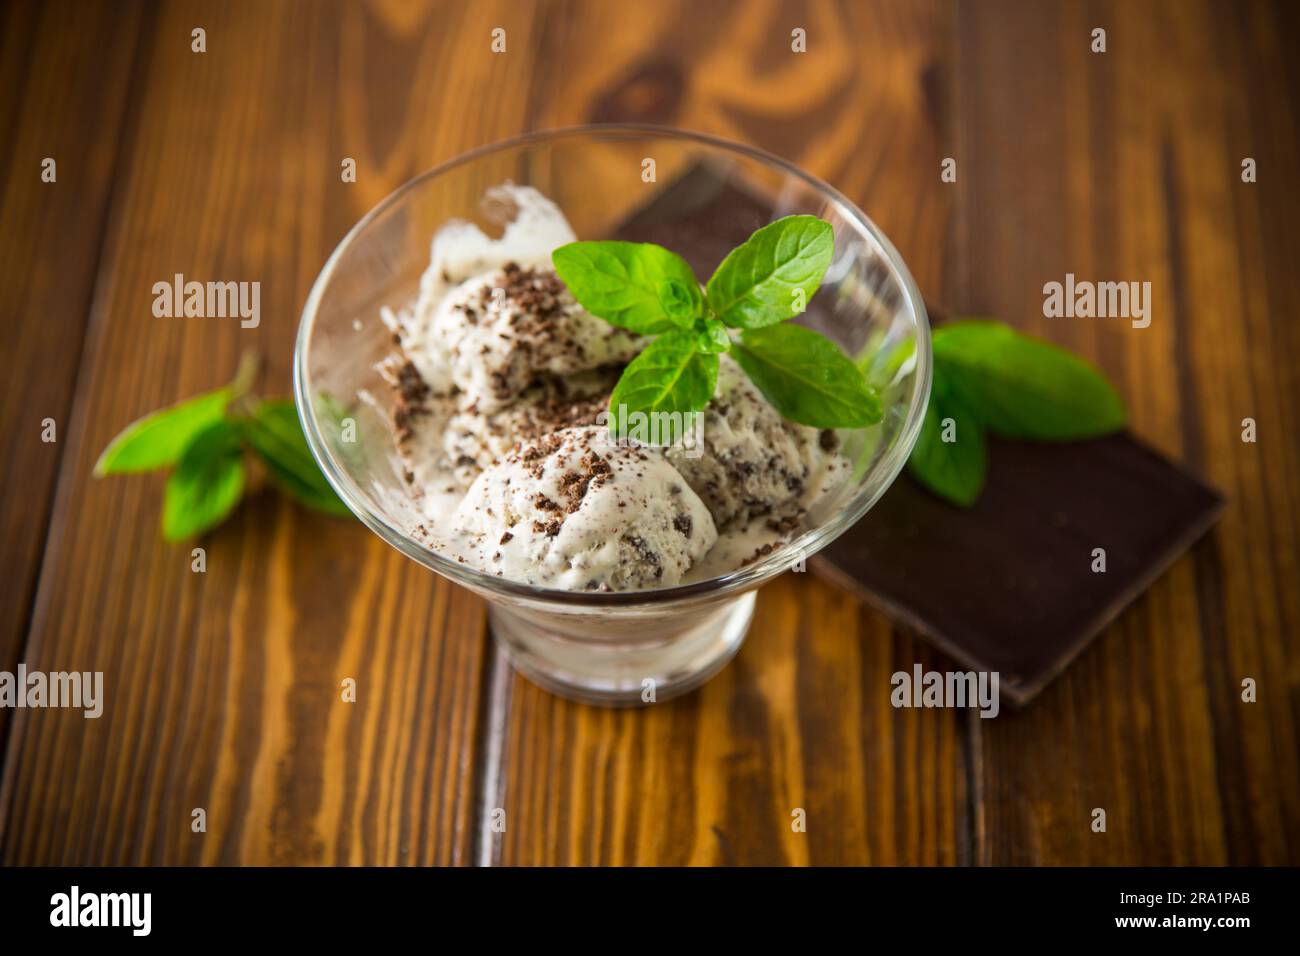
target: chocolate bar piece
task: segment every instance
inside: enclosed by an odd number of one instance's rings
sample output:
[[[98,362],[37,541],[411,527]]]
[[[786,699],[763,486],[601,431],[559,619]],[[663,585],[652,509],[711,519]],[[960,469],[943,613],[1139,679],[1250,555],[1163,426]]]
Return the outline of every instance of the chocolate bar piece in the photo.
[[[990,441],[988,478],[983,494],[972,509],[957,509],[924,490],[905,473],[863,519],[810,562],[811,568],[846,586],[926,638],[968,668],[999,671],[1001,691],[1017,704],[1029,700],[1063,669],[1102,628],[1143,591],[1214,522],[1224,503],[1218,493],[1126,434],[1087,442],[1048,444]],[[1095,549],[1104,550],[1104,572],[1099,570]]]

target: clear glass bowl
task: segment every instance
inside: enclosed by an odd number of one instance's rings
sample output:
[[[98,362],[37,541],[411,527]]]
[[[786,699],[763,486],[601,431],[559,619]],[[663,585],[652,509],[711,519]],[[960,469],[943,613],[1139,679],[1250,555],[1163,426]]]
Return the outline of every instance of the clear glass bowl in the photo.
[[[693,689],[715,673],[739,650],[753,613],[756,587],[788,569],[796,568],[862,517],[899,474],[919,434],[930,386],[931,356],[927,315],[916,285],[892,244],[860,210],[827,184],[762,151],[699,134],[649,126],[611,125],[545,131],[477,149],[413,179],[381,202],[348,233],[325,264],[306,301],[296,347],[295,396],[308,442],[331,486],[367,526],[408,557],[486,598],[492,630],[518,671],[555,693],[595,703],[616,704],[660,700]],[[534,187],[560,205],[581,239],[608,238],[635,213],[651,225],[656,241],[675,249],[728,248],[768,221],[798,212],[820,216],[834,226],[836,253],[824,283],[799,321],[815,327],[860,361],[882,393],[885,415],[879,426],[840,434],[853,468],[843,487],[811,511],[806,531],[761,559],[710,580],[648,591],[597,593],[538,588],[488,575],[431,551],[407,532],[422,520],[405,489],[390,427],[390,391],[375,366],[392,348],[390,331],[380,319],[380,307],[398,308],[414,300],[435,232],[452,218],[470,221],[497,235],[510,212],[483,201],[488,189],[508,181]],[[726,190],[740,190],[750,204],[744,215],[712,214],[712,204]],[[718,261],[696,262],[697,275],[706,279]]]

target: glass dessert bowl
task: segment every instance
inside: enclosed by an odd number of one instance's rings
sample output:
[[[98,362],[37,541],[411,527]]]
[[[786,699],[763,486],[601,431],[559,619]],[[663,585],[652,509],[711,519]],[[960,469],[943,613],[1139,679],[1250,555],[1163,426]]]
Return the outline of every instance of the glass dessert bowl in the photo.
[[[481,148],[417,177],[386,198],[351,230],[324,265],[304,307],[295,356],[295,396],[308,443],[333,488],[366,525],[405,555],[486,598],[492,630],[517,670],[552,692],[593,703],[629,704],[662,700],[693,689],[718,671],[739,650],[753,614],[757,587],[786,570],[804,571],[806,560],[861,518],[898,476],[919,434],[930,388],[930,342],[926,311],[914,282],[893,246],[864,214],[828,185],[761,151],[698,134],[646,126],[618,125],[546,131]],[[410,472],[394,446],[394,417],[403,413],[392,387],[393,311],[415,303],[430,265],[430,241],[450,223],[471,224],[490,239],[500,236],[522,211],[502,185],[533,188],[560,208],[579,240],[622,239],[656,242],[685,256],[702,280],[755,229],[784,216],[807,213],[831,223],[836,251],[820,288],[796,320],[831,339],[862,368],[879,393],[885,414],[878,425],[838,432],[833,440],[844,465],[835,482],[781,537],[715,573],[648,590],[570,590],[532,585],[484,570],[429,544],[427,510],[413,495]]]

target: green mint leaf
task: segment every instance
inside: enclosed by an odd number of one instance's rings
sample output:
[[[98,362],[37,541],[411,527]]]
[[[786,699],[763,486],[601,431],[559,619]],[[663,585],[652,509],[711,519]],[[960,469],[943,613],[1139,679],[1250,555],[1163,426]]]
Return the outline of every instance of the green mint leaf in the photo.
[[[663,445],[678,441],[686,424],[685,414],[702,410],[713,395],[719,367],[719,355],[700,352],[696,346],[696,333],[691,329],[665,334],[656,339],[627,366],[612,393],[609,406],[610,430],[613,435],[637,437],[652,435]],[[652,415],[664,415],[652,425],[646,421]]]
[[[337,516],[348,516],[352,513],[335,493],[319,469],[306,442],[294,404],[290,399],[260,402],[246,425],[246,440],[263,462],[278,486],[302,503],[314,509]]]
[[[589,312],[615,325],[639,334],[653,335],[691,326],[695,318],[703,313],[704,302],[698,281],[688,263],[678,255],[654,244],[613,241],[571,243],[554,250],[552,260],[556,271],[579,303]]]
[[[960,394],[953,391],[942,374],[936,371],[932,392],[918,440],[909,458],[908,468],[913,477],[928,490],[951,503],[967,508],[977,500],[983,488],[987,469],[987,454],[984,435],[978,419],[963,400]]]
[[[1126,417],[1123,402],[1101,372],[1085,360],[1051,344],[1024,336],[1000,322],[965,321],[943,326],[932,337],[935,362],[989,432],[1004,438],[1061,441],[1091,438],[1111,433],[1123,427]]]
[[[699,351],[710,354],[721,353],[729,351],[732,343],[726,327],[720,320],[714,318],[698,319],[695,326],[696,344]]]
[[[852,428],[869,426],[882,420],[883,410],[878,393],[866,380],[862,372],[834,343],[812,330],[792,324],[780,324],[761,329],[746,331],[734,345],[732,354],[745,372],[771,404],[785,417],[795,422],[821,428]]]
[[[182,453],[178,465],[166,483],[163,513],[163,533],[168,540],[174,541],[202,533],[223,521],[240,501],[245,485],[245,466],[242,458],[241,427],[237,422],[221,419],[199,431]]]
[[[232,396],[231,388],[223,387],[145,416],[129,425],[114,438],[103,452],[95,466],[94,472],[97,476],[145,471],[175,464],[196,434],[223,418]]]
[[[799,215],[782,218],[758,230],[725,258],[708,282],[706,294],[710,307],[726,325],[737,328],[754,329],[776,324],[801,313],[819,286],[832,258],[834,250],[833,228],[815,216]]]

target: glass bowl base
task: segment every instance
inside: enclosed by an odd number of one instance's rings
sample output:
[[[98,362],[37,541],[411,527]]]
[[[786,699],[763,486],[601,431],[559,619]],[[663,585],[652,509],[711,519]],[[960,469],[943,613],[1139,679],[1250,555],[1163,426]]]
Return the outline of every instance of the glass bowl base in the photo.
[[[559,696],[584,703],[611,707],[641,706],[664,701],[696,689],[714,675],[739,651],[752,619],[757,594],[753,590],[689,617],[687,625],[650,618],[623,633],[612,632],[607,621],[602,633],[582,626],[582,622],[569,622],[563,631],[537,616],[489,603],[490,628],[514,668],[531,681]]]

